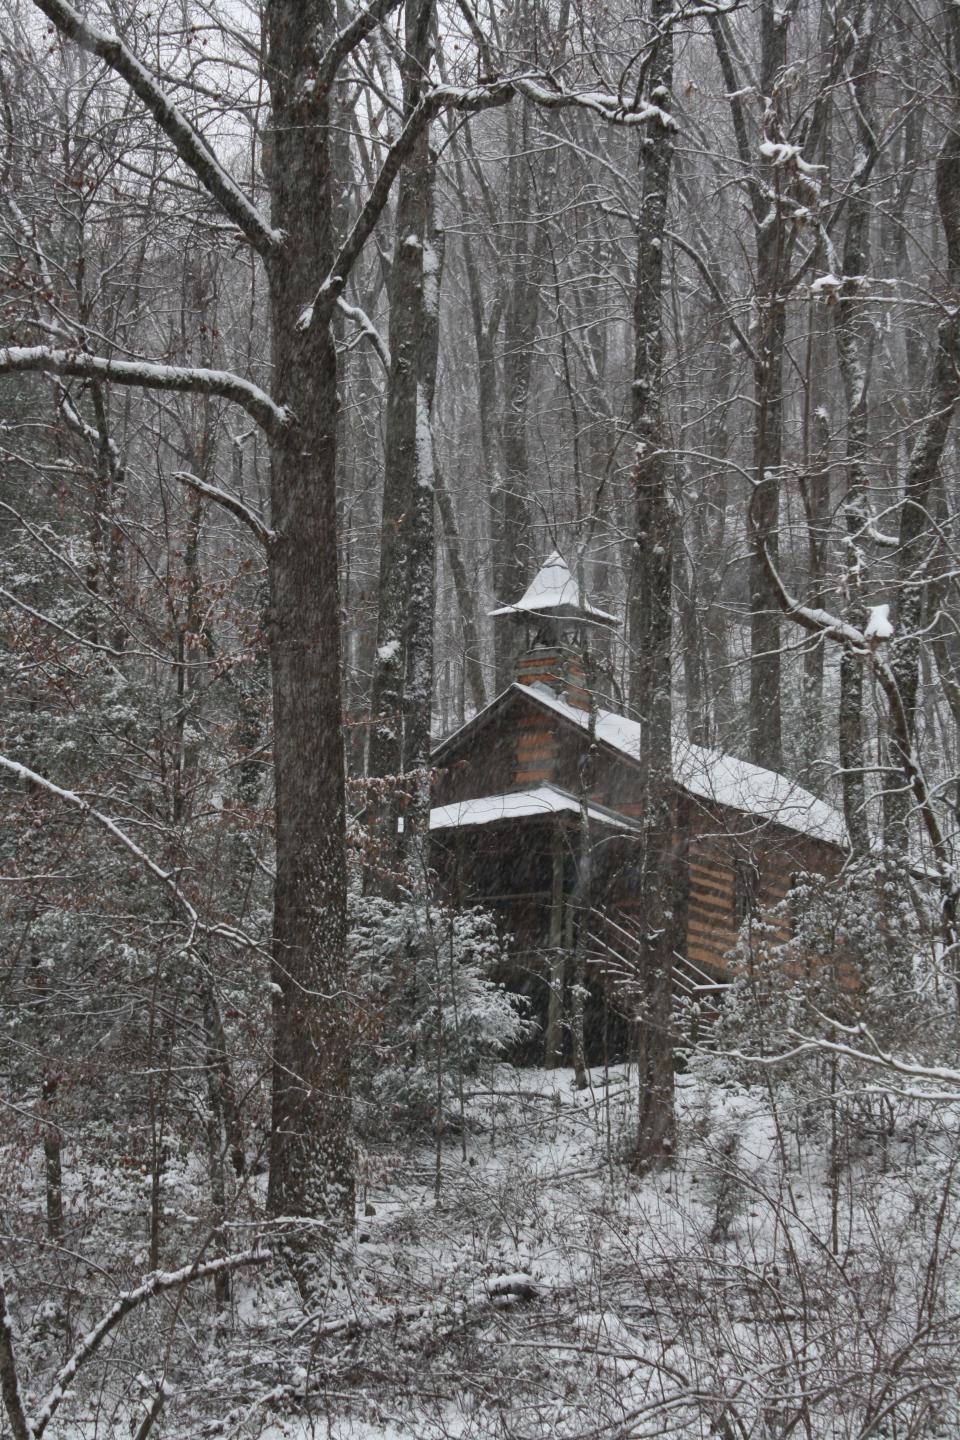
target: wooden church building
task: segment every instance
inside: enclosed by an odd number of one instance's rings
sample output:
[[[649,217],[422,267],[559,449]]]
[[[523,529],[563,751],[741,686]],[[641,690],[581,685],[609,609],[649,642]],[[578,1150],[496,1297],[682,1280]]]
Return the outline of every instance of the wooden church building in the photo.
[[[575,884],[584,825],[588,826],[591,876],[587,943],[591,1064],[600,1061],[598,1026],[603,1015],[604,1053],[622,1048],[631,1009],[630,993],[641,955],[636,917],[640,851],[640,725],[588,693],[581,666],[585,630],[611,629],[616,619],[589,603],[560,555],[553,553],[517,603],[492,612],[525,631],[512,685],[434,749],[435,784],[431,820],[431,856],[442,885],[459,904],[485,904],[498,915],[512,951],[510,987],[523,989],[540,1024],[539,1053],[557,1064],[563,1042],[559,1018],[565,966],[585,906]],[[678,916],[674,972],[675,999],[697,1001],[708,1014],[729,975],[729,954],[748,915],[755,915],[787,936],[790,922],[785,901],[796,873],[836,874],[845,859],[845,824],[837,811],[785,777],[677,737],[672,747]],[[579,794],[581,766],[593,724],[596,744],[589,798]]]

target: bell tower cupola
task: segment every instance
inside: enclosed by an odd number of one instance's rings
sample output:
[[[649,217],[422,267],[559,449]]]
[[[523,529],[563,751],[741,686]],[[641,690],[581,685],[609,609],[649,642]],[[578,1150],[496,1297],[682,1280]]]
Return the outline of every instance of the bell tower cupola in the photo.
[[[555,550],[545,561],[517,603],[501,606],[489,612],[492,617],[507,617],[524,632],[524,638],[515,665],[515,681],[524,685],[543,684],[569,703],[584,709],[590,708],[582,657],[590,650],[590,634],[599,629],[607,630],[617,624],[616,617],[590,604],[560,553]]]

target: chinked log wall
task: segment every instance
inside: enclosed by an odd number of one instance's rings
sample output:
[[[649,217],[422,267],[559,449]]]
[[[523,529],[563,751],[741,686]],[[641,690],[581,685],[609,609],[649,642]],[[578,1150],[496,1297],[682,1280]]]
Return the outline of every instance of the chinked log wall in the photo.
[[[785,902],[797,873],[816,872],[829,878],[838,872],[844,860],[839,850],[772,823],[733,809],[688,797],[683,800],[685,835],[674,834],[674,846],[678,861],[685,844],[688,872],[685,953],[690,960],[717,974],[729,971],[729,954],[737,944],[744,912],[738,908],[737,866],[753,867],[756,878],[752,910],[768,942],[781,943],[791,938],[791,920]],[[629,886],[623,886],[612,902],[629,916],[637,910],[637,897]],[[637,819],[642,808],[636,803],[621,803],[615,795],[600,793],[595,798]]]
[[[526,789],[550,781],[556,782],[557,763],[559,756],[559,745],[556,728],[535,716],[521,718],[516,728],[515,764],[511,784],[519,789]]]

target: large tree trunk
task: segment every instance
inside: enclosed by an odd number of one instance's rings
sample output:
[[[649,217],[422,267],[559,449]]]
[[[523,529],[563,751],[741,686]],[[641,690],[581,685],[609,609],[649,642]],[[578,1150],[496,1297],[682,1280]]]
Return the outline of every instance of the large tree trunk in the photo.
[[[938,327],[925,403],[925,418],[909,460],[901,506],[897,565],[897,626],[892,666],[904,713],[906,733],[891,736],[891,758],[906,775],[911,764],[919,695],[921,655],[921,635],[932,561],[937,549],[937,537],[930,524],[930,504],[936,476],[960,393],[960,322],[955,308],[948,308]],[[960,286],[960,129],[954,128],[948,135],[937,159],[936,182],[938,205],[947,244],[947,270],[952,293]],[[888,843],[905,852],[911,797],[905,785],[886,792],[885,821]]]
[[[869,417],[868,402],[872,336],[861,290],[861,278],[868,273],[870,208],[867,190],[878,151],[871,120],[868,66],[873,40],[873,31],[867,31],[854,51],[852,85],[857,102],[858,140],[862,159],[847,204],[847,225],[843,256],[843,286],[835,311],[835,333],[846,408],[846,490],[845,499],[847,620],[860,630],[866,621],[864,598],[866,529],[870,512],[866,464],[869,442]],[[840,661],[839,749],[845,821],[854,855],[865,855],[869,848],[864,771],[863,713],[863,668],[861,660],[846,647]]]
[[[434,168],[428,128],[422,130],[400,172],[395,226],[396,242],[390,282],[390,325],[391,359],[388,385],[378,625],[371,708],[370,772],[376,776],[405,776],[379,808],[379,856],[386,875],[398,872],[404,858],[422,872],[429,819],[429,764],[433,663],[435,508],[431,423],[439,334],[437,311],[442,248],[432,228]],[[408,0],[406,11],[406,52],[409,57],[404,78],[404,103],[407,116],[418,101],[430,61],[432,0]],[[402,809],[405,828],[397,826]]]
[[[782,769],[780,613],[758,546],[763,543],[775,564],[779,554],[780,473],[782,462],[783,368],[786,327],[786,308],[784,296],[786,233],[779,200],[781,170],[772,160],[766,167],[765,188],[771,197],[756,216],[756,285],[759,316],[754,373],[757,418],[754,436],[754,476],[758,494],[754,504],[755,539],[750,558],[750,757],[755,763],[775,771]],[[791,10],[777,11],[772,0],[763,0],[761,11],[761,59],[760,92],[775,107],[786,62],[786,40]]]
[[[273,1092],[268,1203],[272,1214],[290,1222],[282,1234],[302,1291],[309,1295],[317,1282],[318,1225],[333,1234],[353,1224],[354,1162],[349,1096],[351,1041],[345,994],[345,860],[344,763],[341,715],[340,619],[335,492],[338,380],[331,305],[307,324],[297,324],[334,262],[328,100],[311,85],[316,63],[316,35],[329,33],[333,18],[323,0],[268,0],[268,73],[272,103],[272,221],[287,236],[283,253],[269,265],[275,394],[296,416],[294,426],[273,441],[271,481],[271,521],[282,537],[269,552],[269,632],[272,670],[276,812],[276,871],[273,954],[274,1010]]]
[[[754,172],[754,155],[743,97],[745,85],[726,20],[718,13],[707,17],[728,96],[739,158],[746,174],[755,237],[757,322],[753,364],[756,413],[753,456],[755,492],[750,506],[753,518],[749,573],[750,648],[749,747],[752,761],[777,770],[782,764],[780,631],[778,601],[764,565],[764,549],[775,564],[778,556],[780,469],[782,458],[782,380],[786,314],[782,285],[785,274],[786,238],[779,196],[782,176],[773,156],[765,165],[762,180]],[[759,86],[765,110],[765,139],[779,139],[778,105],[786,56],[786,39],[793,8],[776,9],[772,0],[762,0],[760,14],[761,46]]]
[[[636,437],[636,539],[629,611],[631,708],[642,717],[641,779],[643,803],[644,848],[639,911],[644,947],[638,1054],[640,1112],[635,1159],[638,1168],[665,1163],[672,1157],[674,1141],[674,1080],[671,1005],[673,956],[672,894],[672,582],[674,541],[662,409],[663,371],[663,246],[673,147],[670,129],[656,124],[642,140],[637,282],[634,301],[635,353],[632,418]],[[652,0],[652,20],[662,30],[650,77],[660,105],[667,105],[673,71],[672,0]]]
[[[463,643],[463,663],[466,681],[475,711],[479,712],[487,704],[475,588],[466,564],[462,539],[452,496],[442,470],[435,463],[435,479],[437,507],[441,521],[449,566],[454,583]]]
[[[830,427],[827,409],[816,403],[819,388],[816,377],[824,351],[824,334],[810,337],[805,402],[808,413],[805,419],[805,452],[807,459],[801,488],[807,531],[807,550],[811,603],[821,605],[827,602],[827,563],[831,522],[830,507]],[[818,789],[816,767],[823,755],[824,717],[824,646],[818,642],[806,647],[803,660],[802,714],[799,741],[800,772],[809,788]]]
[[[494,595],[500,605],[512,603],[521,596],[530,577],[532,550],[528,497],[529,463],[527,428],[531,377],[538,318],[545,243],[542,227],[531,226],[534,192],[527,149],[530,143],[530,107],[525,101],[520,103],[516,127],[509,121],[514,151],[510,163],[508,216],[514,236],[503,324],[502,447],[503,470],[495,479],[499,487],[491,493]],[[507,617],[495,621],[495,689],[498,694],[513,681],[519,633]]]

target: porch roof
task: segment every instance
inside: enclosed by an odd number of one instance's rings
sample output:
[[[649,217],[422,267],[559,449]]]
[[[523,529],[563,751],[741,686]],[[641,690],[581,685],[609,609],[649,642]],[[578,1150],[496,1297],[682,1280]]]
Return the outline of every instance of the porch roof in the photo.
[[[472,798],[433,808],[430,814],[430,830],[434,831],[453,828],[465,828],[527,818],[546,818],[562,814],[580,815],[580,802],[578,797],[551,783],[544,783],[530,789]],[[635,835],[640,833],[640,828],[626,817],[599,804],[588,803],[588,816],[591,823]]]

